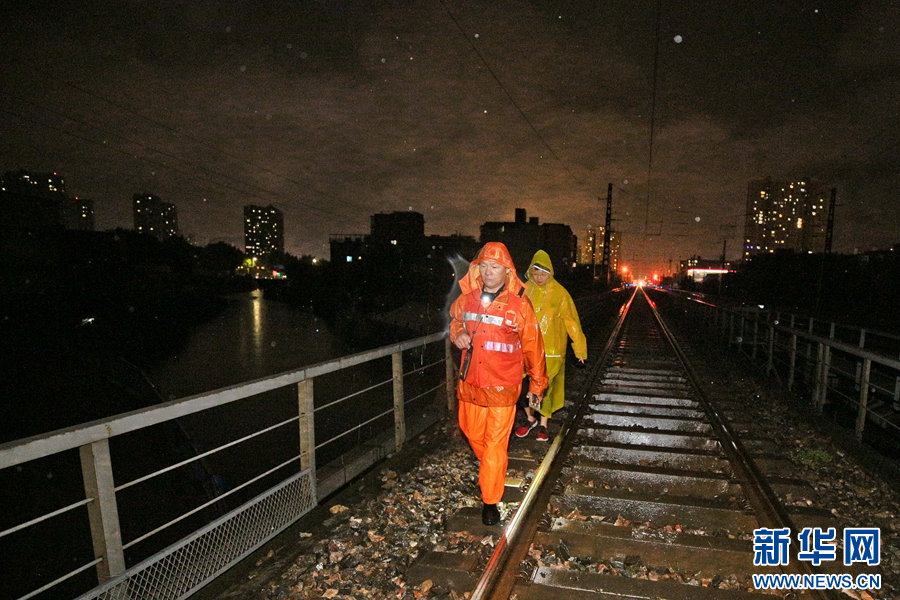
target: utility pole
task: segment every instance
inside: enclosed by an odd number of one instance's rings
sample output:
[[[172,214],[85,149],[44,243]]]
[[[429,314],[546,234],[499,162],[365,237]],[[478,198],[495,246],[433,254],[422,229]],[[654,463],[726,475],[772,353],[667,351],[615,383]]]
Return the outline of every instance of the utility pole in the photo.
[[[834,223],[834,212],[836,204],[836,188],[832,188],[831,191],[830,201],[825,236],[825,241],[824,254],[830,254],[832,250],[832,242]]]
[[[726,265],[726,257],[727,241],[727,237],[723,239],[723,248],[721,258],[721,269],[724,271],[720,274],[719,285],[719,289],[718,294],[721,298],[722,292],[722,287],[725,273]]]
[[[610,246],[611,230],[611,214],[612,192],[613,183],[609,183],[608,187],[605,226],[604,233],[603,256],[602,260],[603,270],[608,286],[611,276],[610,270],[611,252]]]

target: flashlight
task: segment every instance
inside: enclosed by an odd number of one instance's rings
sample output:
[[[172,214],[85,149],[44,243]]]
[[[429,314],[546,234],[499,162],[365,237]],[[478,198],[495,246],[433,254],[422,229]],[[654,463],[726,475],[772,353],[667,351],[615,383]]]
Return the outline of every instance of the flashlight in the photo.
[[[460,379],[465,380],[468,372],[471,360],[472,352],[473,348],[471,346],[466,350],[466,354],[463,361],[460,373]]]

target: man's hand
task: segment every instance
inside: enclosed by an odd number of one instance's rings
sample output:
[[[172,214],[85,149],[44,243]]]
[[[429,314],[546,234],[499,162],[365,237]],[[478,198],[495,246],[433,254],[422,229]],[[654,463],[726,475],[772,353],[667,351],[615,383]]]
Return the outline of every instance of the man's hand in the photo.
[[[466,333],[460,333],[454,341],[455,346],[460,349],[468,349],[471,345],[471,337]]]

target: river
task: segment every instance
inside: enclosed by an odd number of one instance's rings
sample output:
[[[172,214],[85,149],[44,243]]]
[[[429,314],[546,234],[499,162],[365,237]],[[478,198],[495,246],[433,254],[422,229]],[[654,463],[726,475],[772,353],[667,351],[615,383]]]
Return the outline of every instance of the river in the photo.
[[[194,328],[186,344],[167,358],[144,368],[146,373],[164,399],[169,400],[190,396],[336,358],[341,354],[341,345],[322,319],[279,302],[266,301],[261,290],[228,296],[226,308],[213,319]]]

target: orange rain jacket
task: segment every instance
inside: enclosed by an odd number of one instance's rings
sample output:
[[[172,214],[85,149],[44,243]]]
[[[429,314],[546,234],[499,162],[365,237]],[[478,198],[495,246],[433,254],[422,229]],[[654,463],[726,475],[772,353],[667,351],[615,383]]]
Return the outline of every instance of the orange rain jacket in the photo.
[[[471,358],[466,379],[459,382],[456,393],[459,399],[459,424],[479,461],[479,485],[484,504],[496,504],[502,500],[508,463],[507,447],[516,412],[516,404],[522,387],[523,369],[531,376],[529,390],[539,396],[548,384],[542,339],[533,308],[517,275],[507,248],[502,243],[487,243],[470,265],[468,273],[460,282],[462,294],[451,306],[450,337],[454,342],[461,333],[467,332],[471,338],[471,347],[463,352],[463,363],[470,352]],[[509,269],[505,285],[498,295],[485,307],[481,301],[483,284],[478,265],[485,260],[494,261]]]
[[[541,395],[548,385],[545,362],[543,341],[533,308],[525,293],[525,286],[518,277],[511,257],[505,245],[495,241],[485,245],[470,265],[468,273],[460,282],[462,294],[451,306],[450,336],[453,342],[464,331],[472,337],[472,348],[463,351],[462,362],[465,363],[466,353],[472,352],[466,383],[458,388],[459,400],[483,406],[514,406],[518,399],[524,371],[530,376],[529,392]],[[482,282],[478,264],[484,260],[492,260],[510,269],[505,286],[495,299],[485,308],[481,301]]]

